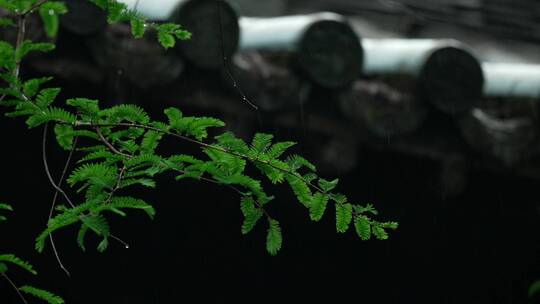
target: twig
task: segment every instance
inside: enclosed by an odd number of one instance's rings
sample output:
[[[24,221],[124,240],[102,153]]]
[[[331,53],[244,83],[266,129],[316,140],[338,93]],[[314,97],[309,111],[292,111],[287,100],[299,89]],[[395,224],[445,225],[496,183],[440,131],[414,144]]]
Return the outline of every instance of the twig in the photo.
[[[15,45],[16,51],[20,49],[23,43],[25,34],[26,22],[26,20],[25,15],[22,15],[18,17],[18,23],[17,27],[18,29],[16,43],[16,47]],[[13,77],[18,78],[20,70],[20,64],[19,60],[16,60],[15,68],[13,71]]]
[[[46,123],[44,127],[43,137],[42,144],[42,154],[43,162],[47,177],[48,177],[49,181],[54,188],[63,195],[66,200],[72,208],[75,208],[75,206],[68,196],[54,181],[52,177],[49,169],[48,164],[46,153],[47,135],[48,127],[48,123]]]
[[[122,180],[124,174],[126,170],[127,169],[125,165],[121,168],[115,187],[111,190],[109,196],[105,202],[105,204],[107,204],[111,201],[114,194],[120,187],[120,184]]]
[[[24,303],[26,304],[28,303],[27,301],[19,290],[17,286],[14,283],[5,273],[1,273],[2,277],[4,277],[9,283],[16,291],[19,296]]]
[[[37,9],[50,0],[41,0],[37,2],[31,7],[26,11],[21,14],[20,16],[23,17],[27,16],[27,15],[32,13]]]
[[[96,127],[95,129],[102,142],[110,149],[115,153],[119,155],[121,155],[128,158],[132,157],[131,155],[121,152],[118,150],[109,142],[107,140],[103,135],[101,132],[99,127]]]
[[[112,234],[109,234],[109,236],[120,243],[127,249],[131,248],[130,247],[129,244],[124,241],[121,239]]]
[[[193,143],[203,147],[215,150],[239,157],[254,162],[256,162],[267,165],[277,170],[290,175],[301,180],[308,185],[314,189],[320,192],[324,193],[325,191],[318,186],[314,184],[307,180],[299,174],[279,167],[274,165],[268,161],[263,160],[256,158],[252,158],[244,154],[232,151],[228,149],[213,145],[209,144],[203,142],[180,134],[167,131],[154,127],[146,125],[134,123],[99,124],[97,124],[86,122],[76,122],[73,124],[68,124],[77,127],[90,127],[94,128],[99,127],[131,127],[154,131],[167,135],[181,139],[185,141]]]
[[[71,161],[72,156],[76,148],[77,144],[78,137],[75,137],[73,143],[72,148],[69,154],[64,167],[60,178],[58,183],[61,187],[68,168]],[[57,261],[60,267],[66,274],[69,278],[71,276],[68,270],[62,262],[57,249],[53,237],[52,232],[49,237],[54,254]],[[47,222],[51,220],[54,210],[58,196],[58,190],[56,190],[54,195],[49,214]]]

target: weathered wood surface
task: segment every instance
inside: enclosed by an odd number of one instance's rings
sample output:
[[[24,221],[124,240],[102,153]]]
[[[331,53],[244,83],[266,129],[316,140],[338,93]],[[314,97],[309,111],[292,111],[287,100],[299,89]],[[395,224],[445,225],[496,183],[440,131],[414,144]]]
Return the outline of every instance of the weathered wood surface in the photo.
[[[155,86],[162,86],[173,82],[179,78],[184,68],[184,64],[174,51],[166,50],[158,44],[155,33],[147,33],[144,38],[136,39],[133,38],[128,25],[124,24],[117,24],[108,27],[103,33],[87,40],[89,46],[96,62],[104,69],[112,73],[122,73],[126,78],[130,80],[131,84],[139,87],[145,89]]]
[[[368,129],[377,136],[384,138],[412,133],[419,128],[425,119],[428,111],[420,99],[413,95],[415,90],[415,82],[409,77],[398,75],[394,75],[394,77],[384,77],[368,80],[359,80],[355,82],[351,88],[340,94],[340,104],[343,114],[348,118],[356,122],[359,127],[364,127]]]
[[[344,17],[331,13],[318,13],[320,14],[277,17],[273,18],[241,18],[240,22],[241,30],[240,51],[257,51],[275,58],[284,60],[300,74],[321,87],[337,89],[347,86],[360,75],[363,55],[362,48],[357,36]]]
[[[238,93],[238,89],[254,104],[262,110],[267,111],[287,110],[301,105],[305,103],[311,89],[310,83],[296,74],[284,63],[274,59],[266,54],[262,54],[256,51],[236,54],[233,59],[230,71],[224,71],[222,75],[224,83],[234,93]],[[232,74],[232,80],[229,72]]]
[[[416,85],[412,94],[426,102],[430,103],[438,110],[452,115],[464,113],[471,109],[482,95],[483,77],[482,69],[477,59],[469,52],[465,46],[454,40],[407,39],[362,39],[365,56],[363,73],[367,76],[404,75],[416,79]]]

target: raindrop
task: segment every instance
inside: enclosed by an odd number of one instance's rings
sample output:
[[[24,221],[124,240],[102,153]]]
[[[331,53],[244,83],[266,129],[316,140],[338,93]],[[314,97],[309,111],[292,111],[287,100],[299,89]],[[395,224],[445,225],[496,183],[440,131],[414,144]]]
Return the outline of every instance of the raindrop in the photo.
[[[50,9],[48,12],[48,14],[52,16],[53,15],[55,14],[54,10]]]

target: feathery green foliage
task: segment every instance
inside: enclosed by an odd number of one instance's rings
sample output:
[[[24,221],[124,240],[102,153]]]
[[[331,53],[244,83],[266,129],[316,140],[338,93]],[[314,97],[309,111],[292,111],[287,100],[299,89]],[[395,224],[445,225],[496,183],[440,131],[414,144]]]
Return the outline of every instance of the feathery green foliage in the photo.
[[[47,239],[61,229],[75,225],[79,228],[76,241],[82,250],[86,250],[85,241],[87,233],[93,233],[101,238],[96,249],[101,252],[107,249],[111,239],[119,240],[111,233],[110,214],[126,216],[129,209],[138,209],[153,218],[155,210],[152,205],[138,198],[119,195],[119,191],[129,191],[136,187],[157,187],[155,179],[159,175],[173,173],[178,181],[187,178],[224,185],[239,193],[240,209],[244,217],[241,229],[242,235],[251,232],[261,218],[265,217],[267,222],[266,249],[271,256],[277,254],[282,247],[283,237],[279,222],[270,216],[265,207],[275,198],[265,190],[265,179],[272,184],[287,184],[314,221],[318,221],[324,216],[328,203],[334,203],[336,212],[336,231],[345,233],[353,220],[357,234],[365,241],[372,235],[379,240],[388,238],[387,229],[397,229],[397,223],[376,221],[368,217],[378,215],[372,205],[363,206],[350,204],[346,196],[332,191],[338,187],[338,179],[328,180],[318,177],[315,165],[299,155],[289,153],[295,142],[275,142],[272,134],[256,133],[248,144],[230,132],[224,132],[209,139],[209,130],[224,127],[224,123],[217,118],[185,116],[177,107],[163,110],[168,121],[153,120],[140,106],[127,104],[101,109],[98,101],[84,98],[73,98],[66,100],[64,105],[57,100],[62,89],[44,87],[51,78],[20,79],[19,72],[21,61],[32,51],[46,52],[54,50],[54,44],[24,40],[23,31],[19,31],[19,42],[14,46],[5,41],[0,41],[0,78],[2,82],[0,105],[6,108],[8,117],[23,117],[29,128],[53,125],[56,142],[67,151],[78,151],[77,167],[70,172],[66,181],[70,188],[60,191],[67,204],[57,206],[45,229],[35,239],[35,248],[39,253],[45,249]],[[178,25],[169,23],[156,24],[148,21],[125,5],[114,0],[88,0],[108,12],[108,23],[129,22],[133,36],[139,39],[149,30],[157,31],[157,41],[165,48],[174,47],[178,39],[188,39],[191,35]],[[58,16],[67,12],[63,2],[31,0],[0,0],[0,7],[6,9],[19,22],[24,22],[24,15],[36,12],[41,16],[46,34],[52,37],[58,32]],[[182,154],[161,155],[158,148],[160,143],[166,136],[201,148],[200,156]],[[0,273],[5,274],[10,263],[34,273],[30,264],[10,254],[0,256]],[[24,285],[20,290],[51,303],[63,303],[62,299],[48,292]],[[0,26],[17,28],[11,19],[1,18]],[[80,146],[75,139],[83,136],[85,146]],[[248,174],[248,168],[255,168],[260,174]],[[12,210],[9,206],[0,204],[0,210]]]
[[[12,254],[3,254],[1,255],[0,256],[0,262],[5,262],[13,264],[35,275],[38,273],[34,270],[32,265],[22,260],[16,256]]]
[[[278,221],[274,220],[275,219],[268,218],[268,222],[267,239],[267,251],[272,255],[276,255],[279,250],[281,249],[282,243],[282,235],[281,228]]]
[[[43,300],[51,304],[61,304],[65,303],[63,299],[60,297],[53,294],[52,293],[45,290],[40,289],[30,286],[26,285],[19,288],[21,291]]]

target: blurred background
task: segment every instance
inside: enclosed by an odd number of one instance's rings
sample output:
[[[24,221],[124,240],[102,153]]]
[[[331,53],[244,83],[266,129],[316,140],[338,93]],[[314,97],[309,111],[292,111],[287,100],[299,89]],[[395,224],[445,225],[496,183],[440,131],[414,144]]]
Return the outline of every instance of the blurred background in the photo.
[[[41,256],[34,251],[32,241],[45,225],[53,189],[48,185],[41,159],[41,130],[27,130],[21,121],[2,118],[4,171],[2,200],[13,205],[16,211],[6,224],[13,233],[0,236],[2,252],[15,252],[37,265],[39,277],[13,276],[18,282],[30,281],[65,297],[67,303],[159,303],[204,302],[349,301],[375,303],[540,303],[527,295],[529,287],[540,278],[540,151],[538,113],[540,86],[540,3],[533,0],[327,0],[123,1],[155,21],[175,20],[193,33],[193,39],[164,52],[150,33],[145,39],[133,39],[126,24],[108,26],[102,14],[84,1],[70,0],[71,13],[62,20],[57,50],[48,56],[35,56],[22,68],[23,76],[55,75],[54,84],[64,87],[62,98],[77,96],[100,99],[105,106],[124,102],[140,104],[159,120],[165,107],[179,106],[186,115],[214,116],[227,122],[227,129],[248,140],[256,132],[273,133],[277,140],[295,140],[295,151],[313,161],[323,176],[340,179],[339,190],[360,204],[372,203],[380,210],[380,219],[399,221],[400,227],[385,241],[362,241],[351,231],[337,235],[332,207],[320,222],[310,222],[308,213],[285,186],[265,187],[277,197],[268,210],[281,222],[285,241],[279,255],[271,258],[264,249],[265,227],[259,224],[247,237],[240,234],[242,218],[237,195],[223,187],[191,181],[175,182],[171,176],[160,178],[157,190],[135,192],[156,205],[157,217],[151,222],[139,213],[113,221],[113,232],[130,244],[130,250],[114,243],[106,253],[99,254],[89,245],[98,240],[89,238],[86,254],[76,246],[76,229],[56,233],[57,247],[72,276],[68,279],[57,265],[49,246]],[[160,148],[162,152],[199,153],[199,148],[170,140]],[[66,154],[51,144],[49,154],[55,176],[59,176]],[[7,286],[0,284],[1,303],[17,303],[17,298]],[[38,23],[28,34],[46,40]]]

